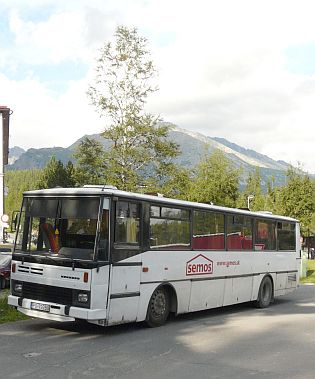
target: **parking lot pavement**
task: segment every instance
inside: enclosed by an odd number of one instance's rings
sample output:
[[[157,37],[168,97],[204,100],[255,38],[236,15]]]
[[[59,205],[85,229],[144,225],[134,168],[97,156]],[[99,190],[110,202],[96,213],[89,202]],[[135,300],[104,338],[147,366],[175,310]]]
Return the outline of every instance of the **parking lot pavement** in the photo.
[[[141,324],[130,324],[107,328],[102,328],[88,324],[60,323],[36,319],[0,325],[0,377],[29,379],[40,378],[75,378],[158,379],[162,378],[183,379],[220,379],[245,379],[249,378],[262,379],[313,379],[315,370],[315,286],[301,286],[296,292],[277,299],[268,309],[254,309],[251,304],[245,304],[183,315],[172,319],[163,327],[150,329]]]

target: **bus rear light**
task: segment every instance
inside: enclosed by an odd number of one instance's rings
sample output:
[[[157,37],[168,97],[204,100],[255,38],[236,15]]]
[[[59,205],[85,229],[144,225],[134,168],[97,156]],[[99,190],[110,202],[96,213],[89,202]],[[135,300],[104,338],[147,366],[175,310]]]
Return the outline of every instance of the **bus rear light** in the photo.
[[[83,280],[85,284],[86,283],[88,282],[88,276],[89,276],[88,272],[84,272]]]
[[[142,270],[144,272],[148,272],[149,270],[149,268],[147,267],[143,267]]]
[[[17,264],[13,263],[11,269],[11,270],[14,274],[16,271],[16,265]]]

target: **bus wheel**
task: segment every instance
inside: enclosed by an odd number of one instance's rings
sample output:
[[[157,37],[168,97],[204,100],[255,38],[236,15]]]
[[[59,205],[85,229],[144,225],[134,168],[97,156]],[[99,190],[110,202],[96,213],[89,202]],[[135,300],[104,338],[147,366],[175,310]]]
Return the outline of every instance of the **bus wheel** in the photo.
[[[155,290],[151,297],[148,307],[146,322],[150,327],[157,327],[163,325],[166,321],[168,317],[170,309],[169,298],[167,291],[162,287]]]
[[[259,291],[258,298],[256,302],[256,306],[259,308],[265,308],[269,306],[272,300],[273,296],[273,287],[272,282],[269,276],[265,276],[267,277],[264,277],[261,283]]]

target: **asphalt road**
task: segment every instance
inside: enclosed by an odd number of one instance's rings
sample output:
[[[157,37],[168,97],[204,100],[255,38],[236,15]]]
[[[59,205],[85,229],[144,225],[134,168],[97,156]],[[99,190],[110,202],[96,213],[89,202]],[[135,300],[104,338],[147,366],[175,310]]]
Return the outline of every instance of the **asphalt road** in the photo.
[[[85,325],[81,327],[76,324],[50,322],[37,319],[0,325],[0,378],[59,378],[102,378],[155,379],[159,378],[181,379],[226,378],[240,379],[253,378],[291,378],[310,379],[315,377],[315,286],[301,286],[296,292],[278,299],[272,306],[264,310],[255,309],[249,304],[240,305],[180,316],[171,320],[163,327],[151,329],[141,324],[132,324],[107,328]]]

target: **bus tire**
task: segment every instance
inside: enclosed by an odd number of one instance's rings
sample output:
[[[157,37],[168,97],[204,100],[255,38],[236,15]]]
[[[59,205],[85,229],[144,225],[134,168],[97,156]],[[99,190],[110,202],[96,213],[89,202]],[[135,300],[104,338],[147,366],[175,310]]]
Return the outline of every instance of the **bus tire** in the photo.
[[[147,312],[146,322],[148,326],[153,327],[158,327],[164,324],[169,316],[170,308],[170,301],[168,293],[166,289],[162,287],[160,287],[155,290],[150,299]]]
[[[270,304],[273,298],[273,286],[271,278],[269,276],[265,276],[262,280],[261,284],[259,289],[258,298],[256,302],[256,307],[259,308],[267,308]]]

